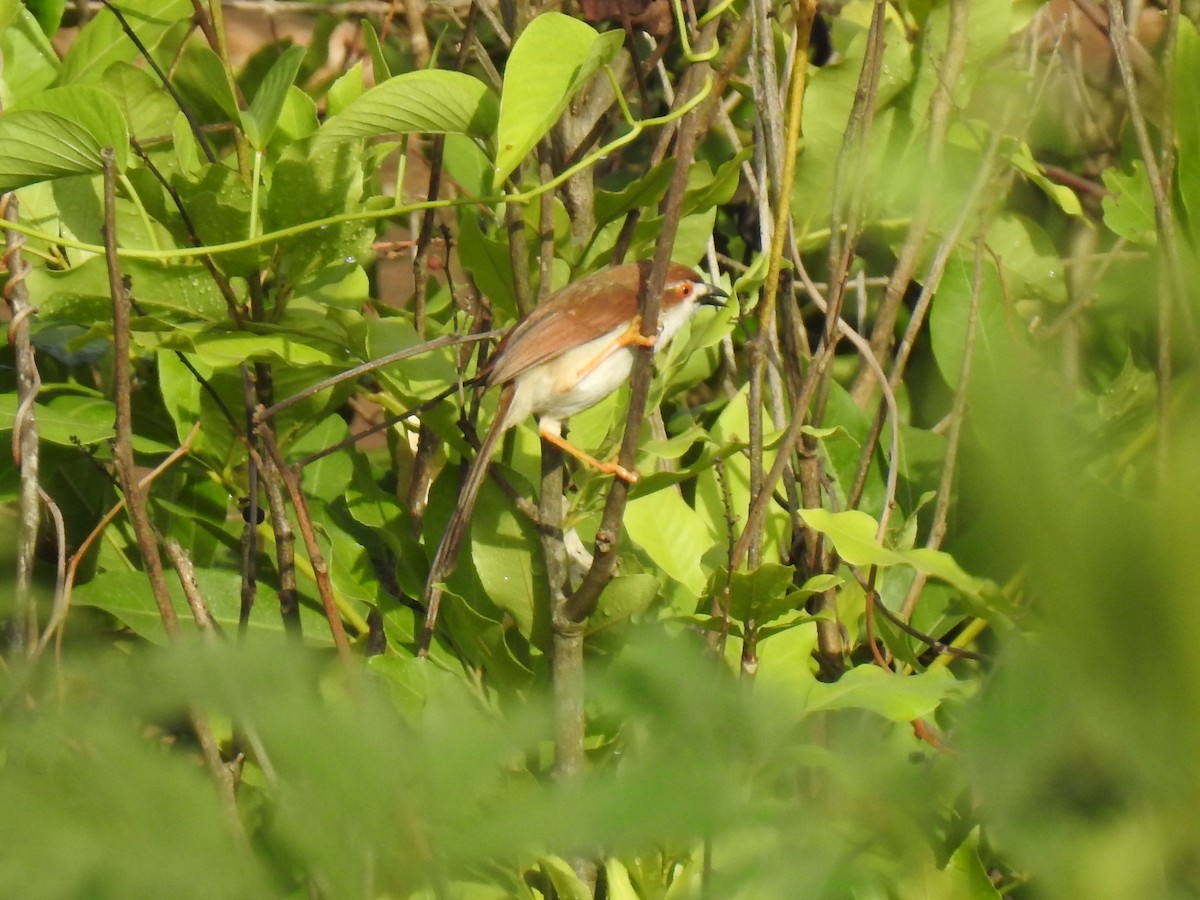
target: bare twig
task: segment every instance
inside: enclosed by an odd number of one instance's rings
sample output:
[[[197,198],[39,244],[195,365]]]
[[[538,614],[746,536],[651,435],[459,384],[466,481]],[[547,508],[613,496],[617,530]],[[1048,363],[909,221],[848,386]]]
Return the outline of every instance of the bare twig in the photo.
[[[31,655],[36,645],[38,630],[38,612],[32,586],[36,547],[40,528],[39,435],[34,403],[42,385],[30,333],[30,319],[38,311],[31,304],[25,279],[31,268],[20,253],[26,237],[6,227],[3,262],[8,274],[3,291],[11,316],[8,332],[8,344],[13,347],[17,381],[17,409],[13,424],[12,445],[13,462],[19,469],[19,526],[13,619],[9,632],[12,648]],[[0,218],[13,221],[19,219],[19,201],[14,193],[6,193],[0,200]]]
[[[335,646],[344,661],[350,658],[349,645],[337,606],[329,576],[328,568],[318,544],[306,498],[301,486],[298,471],[287,465],[276,443],[272,430],[268,426],[258,430],[264,446],[278,471],[289,494],[313,572],[318,591]]]
[[[133,438],[130,366],[129,305],[128,291],[119,267],[116,233],[116,183],[115,154],[111,147],[102,151],[104,179],[104,239],[110,289],[113,303],[114,399],[116,410],[115,434],[113,446],[114,462],[145,568],[165,630],[172,639],[179,637],[179,624],[167,587],[162,564],[152,526],[146,510],[146,489],[136,479],[132,444]]]
[[[925,546],[929,549],[939,549],[945,535],[956,469],[957,458],[966,408],[967,390],[973,357],[984,268],[985,236],[981,225],[981,231],[976,237],[976,248],[970,301],[959,380],[950,415],[950,425],[945,456],[930,531]],[[923,572],[917,572],[901,606],[901,617],[906,621],[911,620],[918,599],[928,578]]]

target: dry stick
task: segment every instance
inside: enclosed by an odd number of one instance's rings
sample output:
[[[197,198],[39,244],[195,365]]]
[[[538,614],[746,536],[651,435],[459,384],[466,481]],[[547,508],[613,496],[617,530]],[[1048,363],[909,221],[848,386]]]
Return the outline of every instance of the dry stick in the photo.
[[[195,571],[191,559],[175,539],[165,538],[163,544],[180,581],[181,587],[196,624],[202,635],[210,639],[216,637],[219,628],[205,602],[195,579]]]
[[[102,150],[104,182],[104,244],[113,308],[115,431],[113,450],[115,465],[146,572],[166,632],[171,639],[179,637],[179,623],[168,591],[158,547],[146,509],[146,492],[137,480],[132,446],[133,432],[132,426],[129,329],[130,307],[127,289],[120,270],[117,252],[115,210],[116,190],[115,154],[111,147]]]
[[[254,445],[256,432],[254,420],[256,400],[253,380],[247,365],[243,362],[240,366],[246,427],[245,438],[248,450],[247,463],[247,501],[243,509],[244,518],[240,546],[241,579],[239,613],[239,638],[245,638],[248,631],[250,618],[257,594],[257,571],[258,529],[260,509],[259,486],[259,476],[260,470]]]
[[[324,611],[337,651],[343,660],[350,660],[349,645],[333,593],[327,566],[317,542],[307,501],[301,486],[298,470],[287,465],[281,453],[270,427],[260,428],[260,435],[264,445],[289,494],[306,548]]]
[[[407,22],[409,29],[409,37],[416,64],[415,69],[427,69],[431,56],[431,51],[429,39],[425,29],[425,0],[405,0],[405,10]],[[392,20],[390,12],[388,21]]]
[[[31,268],[22,258],[21,249],[27,238],[6,227],[3,262],[9,276],[2,290],[11,314],[7,342],[13,347],[17,379],[17,411],[13,421],[12,450],[14,465],[19,467],[19,527],[13,620],[9,637],[12,645],[10,649],[32,654],[36,646],[38,631],[37,606],[32,584],[40,522],[39,435],[34,403],[42,385],[30,333],[29,320],[38,311],[31,304],[25,279]],[[0,200],[0,218],[16,221],[19,217],[19,201],[14,193],[6,193]]]
[[[261,423],[307,398],[346,381],[406,359],[446,347],[494,339],[502,335],[502,329],[465,335],[448,335],[388,354],[322,380],[256,413],[256,422]]]
[[[885,4],[877,1],[873,9],[864,59],[835,167],[828,262],[831,299],[826,304],[813,288],[792,234],[790,251],[794,266],[804,280],[815,304],[824,311],[825,323],[822,345],[826,354],[834,353],[840,332],[841,311],[845,298],[847,272],[863,225],[864,203],[862,168],[873,125],[884,46]],[[835,677],[843,666],[844,647],[841,628],[836,616],[836,593],[831,589],[814,598],[810,608],[818,614],[817,629],[819,654],[826,676]],[[822,461],[812,440],[801,434],[799,468],[802,503],[806,508],[820,508],[824,494]],[[805,526],[801,533],[805,539],[801,570],[805,576],[833,570],[837,564],[832,549],[821,534]],[[801,416],[819,424],[823,419],[830,369],[808,375],[819,380],[812,392],[815,402],[801,406]],[[851,186],[848,199],[843,196],[843,186],[848,176]],[[800,511],[792,510],[794,520]]]
[[[929,106],[929,128],[926,169],[933,176],[924,180],[917,207],[897,257],[896,264],[880,305],[871,337],[871,348],[877,360],[882,361],[887,355],[893,343],[896,324],[904,295],[916,269],[933,214],[934,206],[942,183],[939,176],[953,104],[953,90],[957,83],[967,54],[968,20],[970,0],[951,0],[946,51],[937,82],[933,90]],[[873,373],[864,365],[851,388],[851,396],[861,406],[865,406],[876,381]]]
[[[985,235],[982,222],[976,238],[974,267],[963,354],[959,375],[959,382],[950,413],[950,426],[947,438],[947,448],[934,509],[933,520],[925,547],[934,550],[939,549],[945,536],[963,423],[965,416],[967,390],[974,350],[984,266]],[[906,621],[911,620],[918,599],[928,578],[923,572],[917,572],[902,604],[900,615]]]
[[[782,154],[782,165],[775,192],[776,206],[769,250],[767,274],[757,312],[760,325],[752,353],[750,454],[751,458],[751,496],[758,496],[762,489],[763,440],[761,418],[761,406],[754,395],[761,397],[764,366],[771,349],[769,343],[776,326],[776,308],[785,244],[791,219],[789,213],[801,132],[801,123],[808,64],[807,47],[816,5],[810,0],[792,0],[795,30],[792,43],[794,55],[789,83],[785,144],[775,151],[776,158]],[[751,537],[747,552],[747,562],[753,567],[759,563],[761,533]],[[766,143],[769,151],[773,142],[769,138]]]
[[[1145,117],[1142,111],[1137,84],[1129,53],[1129,38],[1122,5],[1118,0],[1106,0],[1111,42],[1124,88],[1132,122],[1154,201],[1156,229],[1166,271],[1165,278],[1160,277],[1158,289],[1158,353],[1156,369],[1158,392],[1158,460],[1160,476],[1165,476],[1170,447],[1170,395],[1173,312],[1178,307],[1194,352],[1200,351],[1195,320],[1187,303],[1188,291],[1181,260],[1172,202],[1173,155],[1167,148],[1174,142],[1173,122],[1168,113],[1162,133],[1163,154],[1161,160],[1155,152]],[[1171,4],[1174,11],[1167,19],[1173,31],[1177,29],[1178,6],[1177,0]],[[1173,32],[1169,37],[1169,48],[1174,49],[1175,37]]]
[[[180,625],[171,601],[153,527],[145,510],[149,484],[137,480],[132,447],[133,431],[132,426],[129,329],[130,305],[128,294],[119,266],[116,236],[116,184],[115,153],[110,146],[101,151],[104,188],[104,244],[113,308],[115,434],[113,447],[114,461],[147,576],[168,638],[174,641],[181,637]],[[191,710],[188,715],[222,801],[222,806],[235,838],[244,843],[246,839],[233,794],[230,773],[221,760],[217,744],[207,720],[199,711]]]

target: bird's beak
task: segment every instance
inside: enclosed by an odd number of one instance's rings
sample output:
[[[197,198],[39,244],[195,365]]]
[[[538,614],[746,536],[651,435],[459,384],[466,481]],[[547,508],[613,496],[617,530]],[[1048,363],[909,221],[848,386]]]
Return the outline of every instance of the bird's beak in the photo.
[[[699,295],[696,302],[702,305],[706,305],[719,308],[725,305],[724,301],[729,298],[727,292],[715,285],[701,282],[697,286],[699,289]]]

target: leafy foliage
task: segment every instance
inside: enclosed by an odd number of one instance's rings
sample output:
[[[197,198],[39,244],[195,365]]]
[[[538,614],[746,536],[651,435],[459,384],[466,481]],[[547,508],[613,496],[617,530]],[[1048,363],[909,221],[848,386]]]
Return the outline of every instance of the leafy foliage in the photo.
[[[690,34],[664,37],[659,66],[642,38],[561,13],[439,20],[429,37],[363,20],[358,56],[335,61],[323,46],[267,42],[245,62],[192,26],[193,3],[125,0],[78,24],[63,3],[0,3],[0,180],[10,244],[6,294],[16,319],[0,368],[0,428],[19,438],[36,421],[39,463],[0,467],[5,646],[0,713],[0,892],[34,896],[745,897],[1187,896],[1195,893],[1193,710],[1191,517],[1197,501],[1192,284],[1200,261],[1200,33],[1185,16],[1150,64],[1165,88],[1147,115],[1115,98],[1109,59],[1100,83],[1038,35],[1088,26],[999,0],[847,5],[815,26],[836,53],[808,67],[796,106],[777,77],[805,37],[807,3],[715,5]],[[703,258],[736,302],[700,317],[659,356],[619,530],[607,518],[611,478],[572,466],[558,538],[511,499],[544,493],[541,446],[533,427],[514,429],[483,492],[426,659],[421,589],[456,500],[461,466],[497,401],[465,384],[484,357],[470,334],[508,325],[550,291],[616,259],[652,259],[660,246],[689,266]],[[579,629],[588,652],[580,772],[562,767],[569,703],[553,572],[574,592],[593,557],[612,546],[620,562]],[[119,407],[131,400],[140,497],[169,566],[163,590],[118,499]],[[632,387],[573,418],[570,439],[602,457],[620,446]],[[113,291],[130,295],[129,358],[117,359]],[[32,476],[45,493],[37,539],[23,505]],[[351,440],[375,421],[407,413],[374,440]],[[103,245],[108,222],[118,248],[114,286]],[[19,330],[30,333],[38,379],[21,356]],[[30,585],[17,559],[37,547]]]

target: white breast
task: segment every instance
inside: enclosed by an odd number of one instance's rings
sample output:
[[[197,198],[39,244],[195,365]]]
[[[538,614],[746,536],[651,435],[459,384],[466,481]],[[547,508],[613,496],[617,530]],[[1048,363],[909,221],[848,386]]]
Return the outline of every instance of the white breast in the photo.
[[[516,388],[513,402],[505,419],[504,427],[511,427],[533,414],[542,419],[561,421],[591,407],[615,391],[629,379],[634,359],[634,348],[622,346],[612,350],[597,363],[597,357],[616,342],[627,330],[627,326],[621,326],[524,373],[516,379]],[[698,307],[697,303],[686,301],[671,307],[660,316],[661,330],[655,347],[656,351],[662,350]],[[586,374],[579,376],[586,369]]]

